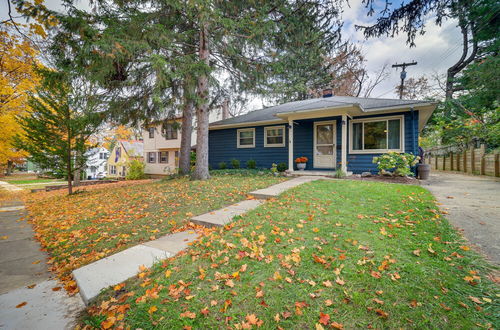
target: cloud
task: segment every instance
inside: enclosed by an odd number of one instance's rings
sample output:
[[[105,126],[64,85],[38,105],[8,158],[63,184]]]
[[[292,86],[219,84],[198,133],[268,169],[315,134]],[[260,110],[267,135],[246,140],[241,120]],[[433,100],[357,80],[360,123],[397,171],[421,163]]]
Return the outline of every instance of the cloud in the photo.
[[[431,17],[427,17],[427,26],[423,35],[418,35],[415,41],[416,47],[410,48],[406,43],[406,34],[399,34],[393,38],[387,37],[365,39],[362,32],[355,29],[354,25],[369,25],[375,23],[375,16],[367,17],[368,9],[364,7],[361,0],[350,0],[350,7],[345,7],[342,15],[345,22],[343,30],[343,40],[349,40],[362,46],[366,56],[366,65],[369,71],[379,71],[385,63],[392,64],[406,62],[417,61],[418,65],[407,68],[408,77],[419,77],[423,75],[431,76],[436,72],[442,74],[457,61],[461,54],[461,36],[460,31],[456,26],[456,21],[452,20],[445,21],[441,26],[437,26]],[[395,86],[399,84],[399,72],[392,68],[391,69],[389,78],[377,87],[372,94],[372,98],[380,96],[396,99]]]

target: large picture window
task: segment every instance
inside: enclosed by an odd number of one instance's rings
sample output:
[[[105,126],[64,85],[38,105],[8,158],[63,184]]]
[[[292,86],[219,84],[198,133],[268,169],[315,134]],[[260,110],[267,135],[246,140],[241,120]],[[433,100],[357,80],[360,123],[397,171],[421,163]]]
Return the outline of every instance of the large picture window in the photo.
[[[376,153],[392,151],[400,152],[404,152],[403,144],[403,116],[395,116],[391,117],[381,117],[375,118],[354,120],[350,121],[350,153]]]
[[[255,146],[255,128],[249,128],[245,129],[238,129],[237,132],[237,147],[240,148],[254,148]]]
[[[285,126],[275,126],[271,127],[265,127],[264,130],[264,146],[267,147],[284,147],[285,145]]]

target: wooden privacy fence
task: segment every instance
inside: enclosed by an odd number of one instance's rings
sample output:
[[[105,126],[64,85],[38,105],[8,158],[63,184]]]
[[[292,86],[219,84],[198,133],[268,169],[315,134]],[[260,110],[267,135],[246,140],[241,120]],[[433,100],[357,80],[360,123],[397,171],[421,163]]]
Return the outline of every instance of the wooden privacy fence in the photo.
[[[490,153],[486,153],[484,144],[478,148],[474,148],[473,146],[465,150],[460,150],[456,147],[437,147],[426,150],[425,163],[431,165],[431,169],[446,171],[458,171],[478,175],[484,175],[500,177],[499,156],[499,152]]]

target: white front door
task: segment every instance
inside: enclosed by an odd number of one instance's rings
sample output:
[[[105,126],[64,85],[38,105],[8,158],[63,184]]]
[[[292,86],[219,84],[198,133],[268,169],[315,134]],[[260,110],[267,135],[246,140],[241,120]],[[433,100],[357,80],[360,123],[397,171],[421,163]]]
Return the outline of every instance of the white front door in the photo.
[[[335,164],[336,162],[336,121],[326,121],[322,122],[314,122],[314,168],[336,168]]]

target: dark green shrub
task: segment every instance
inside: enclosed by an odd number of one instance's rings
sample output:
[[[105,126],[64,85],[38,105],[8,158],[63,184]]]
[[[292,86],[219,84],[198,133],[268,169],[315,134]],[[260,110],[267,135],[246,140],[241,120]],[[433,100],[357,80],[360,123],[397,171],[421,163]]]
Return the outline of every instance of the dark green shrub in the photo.
[[[225,162],[221,162],[218,164],[220,170],[221,169],[226,169],[227,167],[227,163]]]
[[[287,170],[288,169],[288,165],[286,163],[282,162],[277,165],[277,169],[279,172],[283,172]]]
[[[257,165],[256,161],[252,159],[251,159],[246,162],[246,163],[247,168],[250,169],[256,169]]]
[[[239,169],[240,167],[240,161],[236,159],[232,159],[231,162],[232,168],[235,169]]]

